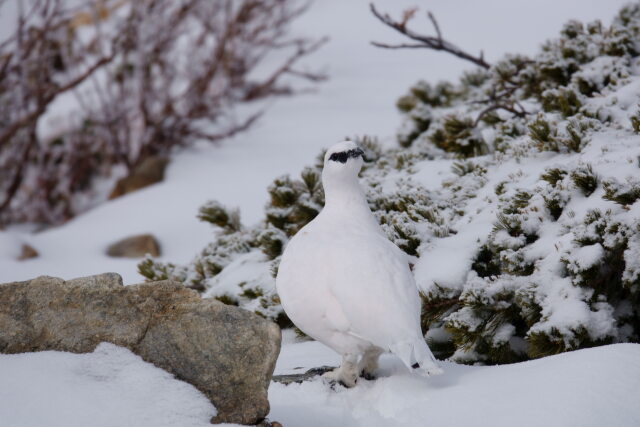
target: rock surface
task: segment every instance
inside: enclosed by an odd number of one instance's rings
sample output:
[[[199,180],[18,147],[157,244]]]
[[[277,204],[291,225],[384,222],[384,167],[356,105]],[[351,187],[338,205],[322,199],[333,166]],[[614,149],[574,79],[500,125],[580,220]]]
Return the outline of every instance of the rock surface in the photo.
[[[146,159],[141,163],[126,177],[119,180],[109,196],[109,199],[113,199],[153,184],[163,181],[166,167],[169,162],[167,158],[154,156]]]
[[[211,422],[254,424],[264,419],[269,411],[267,390],[280,348],[280,330],[276,325],[252,313],[208,299],[202,299],[197,293],[171,281],[152,282],[124,287],[119,275],[110,273],[66,281],[58,278],[43,276],[29,281],[0,284],[0,353],[15,353],[48,350],[68,351],[78,353],[91,352],[100,342],[105,341],[129,348],[145,360],[172,373],[177,377],[192,384],[206,395],[217,408],[218,414]]]
[[[118,257],[139,258],[144,257],[147,253],[155,257],[160,256],[160,246],[156,238],[150,234],[142,234],[129,237],[121,240],[109,246],[107,250],[107,255],[114,257]]]
[[[274,375],[272,379],[274,382],[278,382],[283,384],[288,385],[292,383],[301,383],[312,379],[325,373],[337,368],[334,366],[327,366],[325,365],[323,366],[309,369],[303,373],[290,374],[278,375]]]

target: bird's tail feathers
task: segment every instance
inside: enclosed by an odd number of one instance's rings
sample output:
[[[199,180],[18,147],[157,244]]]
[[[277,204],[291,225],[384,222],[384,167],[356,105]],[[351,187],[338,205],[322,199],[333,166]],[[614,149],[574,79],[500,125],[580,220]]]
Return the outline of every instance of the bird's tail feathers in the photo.
[[[412,341],[404,341],[396,343],[390,346],[390,351],[400,358],[409,369],[415,371],[424,376],[429,376],[442,374],[443,370],[438,365],[437,361],[428,347],[424,339],[420,338]]]

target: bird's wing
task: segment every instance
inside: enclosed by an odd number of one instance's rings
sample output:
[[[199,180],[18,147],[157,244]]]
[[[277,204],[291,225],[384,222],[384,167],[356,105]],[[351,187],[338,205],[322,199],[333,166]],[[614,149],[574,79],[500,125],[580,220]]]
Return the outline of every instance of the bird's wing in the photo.
[[[329,291],[333,295],[343,314],[335,319],[343,329],[348,324],[347,332],[385,348],[399,340],[412,339],[421,336],[420,325],[420,298],[405,255],[383,236],[367,234],[360,236],[347,236],[326,248],[322,257],[327,268],[332,269],[329,278]],[[333,317],[329,311],[327,317],[331,322]],[[331,312],[338,311],[336,306]]]

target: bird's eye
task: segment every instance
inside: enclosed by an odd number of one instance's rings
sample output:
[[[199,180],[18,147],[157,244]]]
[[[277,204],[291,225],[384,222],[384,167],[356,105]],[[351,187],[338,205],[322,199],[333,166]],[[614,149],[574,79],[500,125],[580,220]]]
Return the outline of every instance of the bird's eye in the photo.
[[[364,152],[359,148],[355,148],[357,149],[352,149],[347,151],[339,152],[332,153],[329,158],[329,160],[336,161],[342,163],[346,163],[349,158],[356,158],[360,156],[363,156]]]
[[[336,161],[342,163],[346,163],[349,156],[350,155],[346,152],[335,152],[337,153],[332,153],[330,157],[329,156],[329,160]]]

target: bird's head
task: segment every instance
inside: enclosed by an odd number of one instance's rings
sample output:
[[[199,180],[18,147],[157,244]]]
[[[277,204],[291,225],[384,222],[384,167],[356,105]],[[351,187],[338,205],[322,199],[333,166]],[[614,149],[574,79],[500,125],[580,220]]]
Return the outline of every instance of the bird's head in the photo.
[[[334,145],[326,151],[324,160],[323,177],[339,177],[348,178],[357,177],[363,165],[363,150],[358,145],[351,141],[344,141]]]

